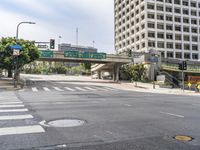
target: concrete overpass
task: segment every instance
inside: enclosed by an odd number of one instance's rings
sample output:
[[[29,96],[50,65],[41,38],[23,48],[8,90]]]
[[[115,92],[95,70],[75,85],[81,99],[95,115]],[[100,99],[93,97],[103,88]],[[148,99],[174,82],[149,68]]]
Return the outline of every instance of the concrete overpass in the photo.
[[[92,68],[92,72],[97,71],[99,76],[101,73],[101,71],[106,70],[112,72],[113,78],[113,80],[118,81],[119,79],[119,69],[121,65],[127,64],[132,62],[132,61],[131,57],[118,55],[101,53],[95,53],[100,56],[102,55],[102,57],[92,58],[83,58],[81,53],[81,59],[78,55],[78,54],[71,56],[66,54],[66,52],[50,51],[41,51],[41,55],[38,61],[42,61],[57,62],[74,62],[83,63],[88,62],[96,64],[100,64],[98,65],[94,65]],[[96,54],[94,53],[93,53],[94,55]],[[80,52],[75,52],[78,53]],[[74,53],[73,51],[72,53]]]

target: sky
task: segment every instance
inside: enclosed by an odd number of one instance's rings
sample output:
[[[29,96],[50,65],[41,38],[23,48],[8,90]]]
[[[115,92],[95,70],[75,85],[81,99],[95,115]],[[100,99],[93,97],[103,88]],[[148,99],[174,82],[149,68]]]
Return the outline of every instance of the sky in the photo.
[[[24,21],[29,21],[36,22],[36,25],[24,24],[20,25],[19,32],[19,38],[34,40],[38,42],[47,42],[51,39],[55,39],[57,45],[59,43],[67,43],[75,45],[76,43],[76,28],[78,28],[78,44],[85,46],[93,46],[93,41],[95,41],[94,45],[98,50],[99,52],[114,53],[114,11],[113,0],[0,0],[0,37],[15,37],[16,35],[17,23]],[[61,36],[60,41],[59,36]]]

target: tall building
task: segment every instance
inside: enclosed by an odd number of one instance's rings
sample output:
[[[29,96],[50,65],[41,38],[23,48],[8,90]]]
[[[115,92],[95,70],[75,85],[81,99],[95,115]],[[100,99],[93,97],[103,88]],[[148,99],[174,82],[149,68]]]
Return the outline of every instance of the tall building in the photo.
[[[115,48],[118,53],[124,52],[130,50],[141,52],[148,52],[153,49],[154,50],[161,52],[161,56],[165,58],[184,59],[191,60],[195,61],[200,60],[200,0],[114,0],[115,16]]]

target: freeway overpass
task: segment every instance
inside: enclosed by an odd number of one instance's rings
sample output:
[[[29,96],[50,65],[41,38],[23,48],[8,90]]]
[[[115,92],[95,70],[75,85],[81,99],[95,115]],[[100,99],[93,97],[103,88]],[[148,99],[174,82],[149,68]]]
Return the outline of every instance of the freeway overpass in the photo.
[[[100,75],[101,70],[106,68],[106,70],[110,70],[111,71],[113,76],[113,80],[118,81],[119,79],[119,69],[121,65],[128,64],[132,62],[132,58],[127,56],[118,55],[102,53],[91,53],[89,52],[81,53],[77,51],[64,51],[66,52],[50,51],[47,50],[43,51],[39,51],[41,52],[40,59],[39,57],[38,61],[43,61],[62,62],[74,62],[83,63],[88,62],[96,64],[100,64],[97,66],[92,68],[92,71],[97,71],[98,69],[98,75]]]

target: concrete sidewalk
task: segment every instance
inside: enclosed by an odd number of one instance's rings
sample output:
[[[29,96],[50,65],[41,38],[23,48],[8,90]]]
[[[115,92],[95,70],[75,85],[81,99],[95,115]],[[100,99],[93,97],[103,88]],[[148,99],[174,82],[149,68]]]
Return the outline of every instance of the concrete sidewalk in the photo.
[[[0,78],[0,91],[3,90],[12,91],[20,89],[20,87],[18,84],[18,88],[14,88],[13,81],[13,79],[11,78]]]

